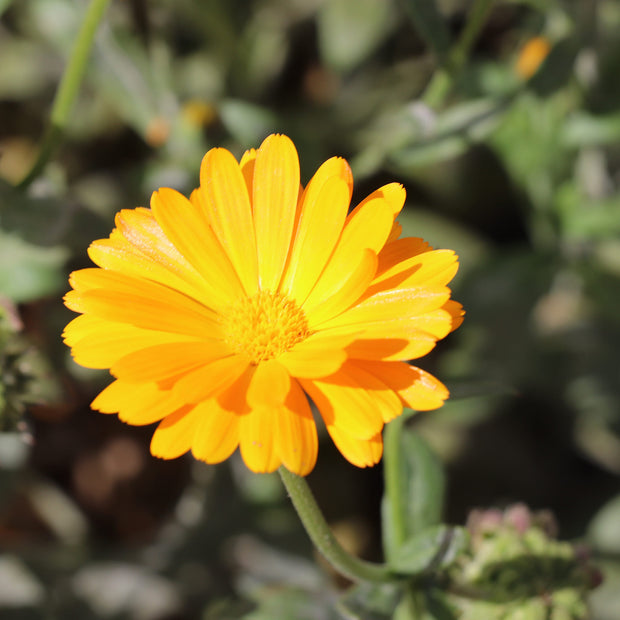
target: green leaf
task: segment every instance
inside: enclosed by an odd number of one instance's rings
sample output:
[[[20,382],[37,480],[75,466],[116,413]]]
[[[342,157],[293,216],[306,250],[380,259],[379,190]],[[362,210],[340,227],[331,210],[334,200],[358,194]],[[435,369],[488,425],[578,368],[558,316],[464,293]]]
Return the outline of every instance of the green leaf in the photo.
[[[446,54],[450,45],[450,36],[449,31],[436,3],[435,0],[402,0],[402,4],[407,14],[411,20],[417,32],[435,52],[441,58]]]
[[[317,17],[319,44],[321,54],[327,65],[338,71],[348,71],[353,69],[370,55],[389,33],[394,22],[392,3],[374,0],[331,0],[322,4]]]
[[[405,427],[394,426],[390,428],[386,446],[385,463],[386,491],[382,503],[382,520],[384,548],[388,559],[395,557],[402,542],[440,522],[444,499],[445,479],[442,464],[426,442],[418,435]],[[397,431],[397,437],[392,436]]]
[[[417,576],[427,573],[431,573],[450,566],[462,551],[466,549],[468,542],[468,535],[465,528],[438,525],[426,529],[408,539],[397,551],[390,561],[390,566],[398,573]]]
[[[392,620],[394,611],[402,596],[402,589],[394,584],[378,584],[362,583],[349,589],[339,600],[337,606],[339,612],[348,620]]]
[[[64,263],[68,256],[66,249],[61,247],[42,248],[27,243],[19,238],[0,231],[0,294],[7,297],[17,303],[29,301],[58,291],[66,283],[62,270]]]

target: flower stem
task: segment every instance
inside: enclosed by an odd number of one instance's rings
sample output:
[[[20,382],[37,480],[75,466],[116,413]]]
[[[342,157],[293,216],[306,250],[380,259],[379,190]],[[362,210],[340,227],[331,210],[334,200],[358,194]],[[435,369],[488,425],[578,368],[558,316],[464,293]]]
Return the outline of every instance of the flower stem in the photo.
[[[50,123],[47,130],[37,159],[18,187],[22,189],[26,189],[40,173],[57,145],[62,135],[82,80],[98,26],[110,0],[93,0],[88,8],[69,61],[56,93],[50,117]]]
[[[289,471],[284,467],[280,467],[279,473],[295,508],[310,538],[316,547],[335,569],[343,575],[355,581],[380,582],[388,582],[394,579],[387,565],[368,562],[355,557],[346,552],[338,542],[327,524],[305,479]]]
[[[431,108],[436,108],[441,104],[447,95],[454,79],[465,63],[472,46],[485,23],[494,0],[474,0],[469,12],[466,23],[457,42],[453,45],[448,54],[445,66],[438,68],[426,89],[423,98],[424,102]]]
[[[401,469],[401,435],[406,417],[404,413],[386,425],[384,432],[384,486],[386,498],[391,508],[390,512],[392,539],[384,542],[386,547],[385,552],[390,560],[395,551],[404,543],[408,529],[403,519],[406,512],[404,505],[406,501],[407,494],[402,492]]]

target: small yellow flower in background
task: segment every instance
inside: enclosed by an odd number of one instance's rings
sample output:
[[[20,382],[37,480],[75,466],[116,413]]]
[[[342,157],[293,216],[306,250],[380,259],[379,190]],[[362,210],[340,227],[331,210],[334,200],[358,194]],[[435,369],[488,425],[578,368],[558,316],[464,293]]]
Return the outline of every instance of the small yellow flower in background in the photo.
[[[376,464],[382,456],[382,427],[408,407],[424,411],[440,407],[449,393],[437,379],[405,361],[423,356],[462,322],[462,307],[451,299],[447,285],[457,271],[457,256],[450,250],[433,250],[419,238],[398,238],[401,229],[395,220],[405,201],[404,187],[393,182],[377,190],[348,213],[353,183],[348,162],[334,156],[320,167],[305,188],[301,187],[298,154],[289,137],[271,134],[257,150],[248,150],[239,162],[224,148],[211,149],[203,159],[199,186],[188,199],[170,188],[153,193],[150,209],[121,210],[110,237],[90,244],[89,256],[99,267],[72,272],[66,306],[82,314],[68,325],[63,336],[78,364],[94,368],[108,368],[116,380],[96,398],[91,407],[137,426],[159,422],[151,442],[152,455],[173,459],[191,450],[195,458],[214,464],[228,458],[238,447],[248,468],[256,472],[270,472],[282,465],[298,475],[307,475],[315,466],[318,445],[317,432],[308,397],[315,403],[330,436],[345,458],[360,468]]]
[[[551,47],[549,41],[544,37],[534,37],[526,42],[520,51],[516,63],[515,70],[518,76],[526,80],[533,76],[538,70],[550,51]]]

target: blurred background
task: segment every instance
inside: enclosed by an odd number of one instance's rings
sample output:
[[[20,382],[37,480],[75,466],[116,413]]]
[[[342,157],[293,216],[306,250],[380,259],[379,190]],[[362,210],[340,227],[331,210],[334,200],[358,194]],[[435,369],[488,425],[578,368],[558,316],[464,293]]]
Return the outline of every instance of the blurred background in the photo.
[[[237,458],[209,467],[188,457],[165,463],[148,455],[151,428],[136,428],[89,410],[89,402],[109,381],[108,374],[75,366],[59,336],[72,314],[61,305],[69,271],[90,265],[85,251],[91,240],[108,236],[117,210],[148,204],[152,190],[168,185],[188,194],[197,184],[201,157],[212,146],[225,146],[238,155],[274,131],[289,134],[300,152],[303,183],[332,154],[347,157],[355,173],[354,203],[384,183],[399,180],[408,190],[408,201],[400,219],[405,233],[457,251],[462,260],[453,295],[468,311],[464,325],[419,364],[446,382],[454,397],[441,410],[416,416],[416,427],[441,457],[447,471],[446,521],[462,525],[471,509],[520,502],[555,513],[561,538],[586,541],[606,580],[592,595],[593,620],[620,619],[620,4],[615,0],[428,0],[113,0],[100,26],[84,80],[59,145],[36,180],[19,186],[37,158],[56,91],[88,5],[85,0],[0,0],[0,618],[226,619],[339,618],[331,609],[336,590],[316,560],[276,475],[251,475]],[[367,558],[380,559],[381,466],[361,471],[346,463],[329,441],[322,441],[318,465],[308,479],[327,517],[347,546]]]

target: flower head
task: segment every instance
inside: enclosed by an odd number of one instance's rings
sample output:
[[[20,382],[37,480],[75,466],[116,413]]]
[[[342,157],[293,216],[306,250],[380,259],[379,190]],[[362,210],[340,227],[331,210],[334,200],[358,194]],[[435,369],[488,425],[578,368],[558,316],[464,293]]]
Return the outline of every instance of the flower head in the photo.
[[[377,464],[382,454],[381,428],[406,406],[419,410],[438,408],[449,395],[443,384],[406,361],[424,355],[461,322],[462,307],[451,299],[447,284],[457,271],[457,257],[449,250],[433,250],[419,238],[398,238],[401,229],[395,220],[405,201],[405,190],[395,182],[380,188],[349,212],[353,179],[347,161],[335,157],[322,164],[305,188],[300,186],[298,154],[287,136],[270,135],[257,150],[246,151],[239,163],[225,148],[210,149],[202,161],[199,186],[188,199],[170,188],[153,193],[150,209],[121,210],[110,237],[90,244],[89,256],[99,267],[72,272],[66,306],[82,314],[68,325],[63,335],[79,365],[109,369],[116,380],[96,398],[91,407],[134,425],[157,423],[150,450],[157,457],[174,458],[188,452],[209,464],[225,460],[239,447],[246,465],[255,472],[271,472],[281,465],[302,476],[310,472],[316,463],[318,439],[309,399],[313,400],[333,441],[348,461],[361,467]]]

